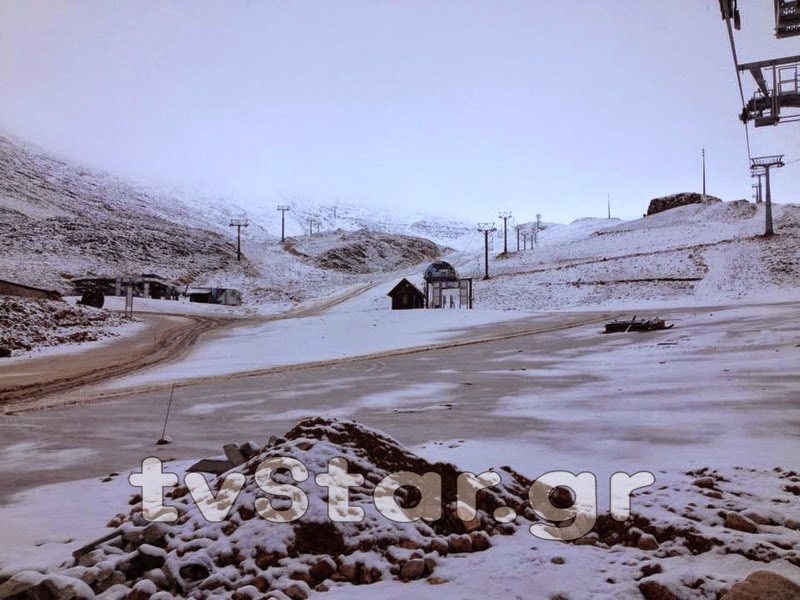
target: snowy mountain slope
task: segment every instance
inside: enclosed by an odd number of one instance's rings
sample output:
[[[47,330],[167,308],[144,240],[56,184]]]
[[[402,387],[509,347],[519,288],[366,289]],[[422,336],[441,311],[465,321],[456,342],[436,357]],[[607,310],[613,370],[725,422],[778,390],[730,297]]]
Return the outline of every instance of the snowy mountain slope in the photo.
[[[479,305],[515,309],[539,310],[644,304],[708,303],[797,297],[800,270],[800,205],[774,205],[776,236],[764,238],[764,206],[741,201],[684,206],[645,218],[628,222],[583,219],[568,226],[552,226],[540,233],[540,245],[531,250],[509,253],[508,257],[493,256],[490,262],[491,280],[476,284],[476,299]]]
[[[0,278],[69,292],[69,278],[84,276],[114,276],[153,272],[177,283],[242,288],[246,301],[272,305],[268,310],[284,308],[309,298],[320,296],[364,280],[318,267],[283,249],[279,242],[279,213],[259,207],[247,211],[228,199],[213,198],[176,189],[168,193],[150,190],[46,155],[0,135]],[[334,225],[351,230],[361,228],[379,232],[421,229],[445,239],[463,233],[462,229],[446,223],[440,227],[436,219],[421,220],[420,215],[387,217],[369,208],[345,204],[321,224],[323,233]],[[302,235],[308,233],[297,225],[309,215],[325,215],[322,206],[295,202],[287,215],[288,231],[296,230],[300,240],[313,240],[320,255],[331,250],[325,239]],[[425,258],[433,251],[429,248],[419,256],[407,252],[408,238],[396,238],[397,255],[376,266],[378,272]],[[243,261],[236,261],[235,231],[229,227],[230,218],[248,218],[250,226],[242,230]],[[368,264],[360,270],[362,275],[371,272]],[[376,250],[387,255],[385,246]]]
[[[162,208],[170,205],[167,198],[151,195],[117,180],[35,153],[0,136],[0,242],[4,250],[0,253],[0,277],[31,285],[68,291],[70,277],[93,275],[109,276],[154,272],[173,280],[187,282],[193,280],[199,272],[220,270],[235,260],[235,250],[228,239],[218,232],[203,229],[196,220],[182,219],[180,205],[169,213]]]
[[[503,230],[490,236],[490,281],[483,281],[483,237],[473,224],[447,217],[389,211],[340,201],[328,202],[282,196],[277,201],[290,207],[286,215],[286,234],[292,239],[286,248],[279,242],[281,214],[268,202],[245,209],[229,199],[214,198],[185,191],[156,192],[43,155],[0,136],[0,277],[65,291],[68,277],[153,272],[172,280],[202,286],[234,287],[243,290],[246,303],[271,312],[375,279],[390,281],[396,274],[418,273],[417,284],[431,252],[404,254],[386,249],[407,243],[402,235],[421,236],[450,249],[446,255],[464,277],[474,277],[476,307],[541,310],[651,303],[709,303],[796,295],[800,241],[800,206],[774,205],[776,237],[763,238],[764,208],[744,201],[704,203],[680,207],[637,220],[581,219],[566,225],[543,222],[537,247],[516,252],[515,230],[508,230],[509,255],[501,257]],[[341,270],[319,267],[337,264],[343,235],[351,237],[346,254],[354,258],[363,253],[364,268]],[[250,226],[242,230],[243,262],[235,261],[235,231],[228,226],[230,218],[249,218]],[[530,233],[533,223],[519,223],[522,232]]]

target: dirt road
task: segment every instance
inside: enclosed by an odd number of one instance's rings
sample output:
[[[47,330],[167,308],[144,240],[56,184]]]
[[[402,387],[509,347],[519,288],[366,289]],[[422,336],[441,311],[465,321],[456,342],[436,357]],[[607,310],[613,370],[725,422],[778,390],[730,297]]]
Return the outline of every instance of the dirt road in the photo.
[[[317,315],[371,288],[375,283],[369,282],[311,304],[276,315],[247,317],[209,316],[138,312],[137,316],[145,321],[145,328],[134,336],[105,341],[86,350],[32,358],[23,362],[0,365],[0,415],[79,402],[86,398],[67,393],[113,378],[131,374],[152,366],[178,361],[186,355],[200,338],[220,329],[291,318],[299,318]]]
[[[133,337],[110,341],[79,352],[31,358],[27,361],[0,367],[0,408],[5,412],[9,412],[31,398],[47,396],[137,371],[152,365],[178,360],[187,353],[201,335],[231,322],[231,318],[142,314],[141,318],[145,321],[145,328]]]

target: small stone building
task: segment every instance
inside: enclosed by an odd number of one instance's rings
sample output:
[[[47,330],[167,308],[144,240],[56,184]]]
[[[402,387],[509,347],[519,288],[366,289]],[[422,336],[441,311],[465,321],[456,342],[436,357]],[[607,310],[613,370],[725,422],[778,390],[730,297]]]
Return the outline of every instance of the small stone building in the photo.
[[[425,294],[404,277],[387,295],[392,298],[392,310],[415,309],[420,309],[425,307]]]
[[[72,283],[76,293],[80,295],[88,291],[97,290],[108,296],[126,296],[128,286],[133,286],[133,295],[136,297],[177,300],[180,295],[179,288],[158,275],[150,273],[134,276],[108,277],[86,277],[73,279]]]
[[[190,302],[237,306],[242,304],[242,296],[240,291],[232,288],[193,288],[187,290]]]
[[[9,295],[13,296],[37,299],[41,299],[62,300],[61,294],[56,291],[43,289],[12,282],[3,280],[0,280],[0,295]]]

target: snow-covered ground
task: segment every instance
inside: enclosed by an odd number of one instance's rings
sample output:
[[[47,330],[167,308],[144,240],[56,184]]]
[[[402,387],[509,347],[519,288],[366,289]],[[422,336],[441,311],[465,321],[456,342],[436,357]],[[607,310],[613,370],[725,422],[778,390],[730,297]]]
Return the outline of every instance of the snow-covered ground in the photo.
[[[663,310],[677,325],[672,330],[644,336],[609,336],[596,343],[598,327],[565,329],[545,344],[487,353],[465,383],[438,379],[462,375],[457,365],[393,381],[391,390],[359,392],[357,375],[347,383],[357,390],[334,407],[303,404],[302,395],[287,396],[283,412],[270,404],[260,417],[281,421],[312,415],[384,417],[401,428],[419,413],[426,414],[424,441],[413,449],[428,461],[449,461],[475,472],[505,464],[532,478],[550,470],[592,471],[597,477],[599,506],[608,505],[607,481],[615,471],[653,471],[657,484],[635,498],[636,511],[659,544],[657,549],[639,548],[640,530],[629,545],[599,535],[594,546],[543,542],[522,531],[495,539],[489,551],[437,556],[436,580],[402,583],[384,573],[383,581],[364,587],[335,582],[325,598],[460,598],[481,595],[581,599],[642,598],[641,580],[664,586],[675,599],[713,599],[755,569],[766,568],[800,581],[798,486],[797,441],[800,334],[796,320],[800,292],[800,205],[775,205],[775,237],[763,238],[764,208],[744,201],[690,205],[632,221],[584,219],[565,225],[545,223],[536,247],[518,251],[509,232],[509,255],[498,256],[503,241],[493,236],[488,280],[483,280],[483,236],[470,225],[416,215],[383,214],[350,205],[291,200],[289,235],[302,236],[308,219],[319,219],[324,234],[295,243],[309,258],[286,251],[278,241],[274,210],[248,214],[233,205],[192,196],[160,196],[21,150],[1,138],[9,184],[1,190],[0,207],[9,218],[0,232],[23,235],[41,221],[57,232],[95,212],[96,226],[126,212],[125,224],[144,223],[149,240],[175,256],[155,256],[156,265],[197,285],[237,287],[246,293],[242,308],[136,299],[137,311],[250,318],[201,339],[185,359],[107,384],[114,391],[441,344],[460,336],[486,337],[488,332],[562,312],[603,311],[616,314]],[[67,449],[57,450],[58,427],[51,428],[42,440],[35,420],[29,422],[32,440],[0,447],[0,470],[10,478],[43,459],[39,487],[28,487],[0,508],[0,522],[14,524],[0,531],[0,564],[7,574],[24,566],[54,569],[68,552],[102,532],[109,518],[128,510],[126,472],[110,478],[48,485],[52,470],[99,458],[74,438]],[[399,266],[393,258],[372,258],[372,268],[358,272],[320,268],[313,259],[336,248],[340,236],[330,231],[360,229],[427,237],[448,248],[445,255],[465,277],[474,277],[475,311],[390,311],[386,294],[402,276],[421,286],[425,264]],[[146,252],[129,260],[138,237],[134,228],[115,237],[115,255],[104,255],[109,239],[94,239],[91,226],[52,241],[38,253],[18,244],[0,258],[0,279],[22,278],[24,283],[65,282],[63,276],[96,272],[98,265],[147,272]],[[458,405],[450,396],[479,379],[487,389],[479,408],[486,425],[472,437],[449,438],[441,430],[459,426]],[[263,405],[250,398],[198,399],[196,405],[175,410],[183,416],[250,419]],[[254,219],[243,240],[244,262],[233,260],[226,220],[234,216]],[[712,545],[699,553],[690,549],[695,534]],[[37,181],[35,197],[24,194],[28,180]],[[108,307],[121,310],[121,298],[108,298]],[[3,417],[0,424],[13,429],[15,417]],[[168,235],[172,223],[186,238]],[[24,369],[24,357],[5,364]]]

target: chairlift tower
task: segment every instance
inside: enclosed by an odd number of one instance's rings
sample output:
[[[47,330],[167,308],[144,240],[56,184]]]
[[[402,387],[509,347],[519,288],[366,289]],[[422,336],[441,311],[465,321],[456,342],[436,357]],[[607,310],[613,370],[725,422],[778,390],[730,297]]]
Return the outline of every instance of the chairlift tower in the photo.
[[[507,239],[507,227],[508,219],[512,216],[512,212],[500,212],[498,216],[503,220],[503,231],[504,245],[503,254],[508,254]]]
[[[488,268],[489,235],[489,233],[497,231],[497,230],[493,223],[479,223],[477,230],[484,234],[485,242],[485,273],[483,279],[486,280],[490,279]]]
[[[290,206],[286,205],[278,205],[277,210],[281,212],[281,242],[285,242],[285,212],[290,210]]]
[[[775,34],[778,39],[800,35],[800,0],[775,0]]]
[[[756,173],[763,173],[765,181],[765,205],[766,211],[765,222],[765,236],[770,236],[774,234],[773,226],[770,181],[770,169],[774,167],[780,168],[784,166],[783,155],[769,155],[771,156],[753,157],[751,160],[751,172]]]
[[[758,88],[746,103],[739,118],[744,122],[753,121],[755,127],[776,125],[780,122],[791,122],[800,121],[800,110],[791,110],[800,108],[800,55],[784,57],[742,64],[737,66],[740,72],[749,71]]]
[[[751,178],[757,178],[757,183],[751,185],[754,190],[754,198],[757,204],[763,202],[762,187],[762,179],[765,173],[761,172],[755,172],[751,174]]]
[[[776,125],[780,122],[800,121],[800,55],[796,55],[741,64],[738,63],[735,40],[733,30],[741,30],[741,20],[738,8],[738,0],[720,0],[721,17],[727,24],[730,41],[743,107],[739,118],[746,124],[752,120],[755,127]],[[800,35],[800,0],[774,0],[775,22],[775,34],[778,39]],[[744,72],[750,72],[757,87],[750,100],[746,100],[740,74]]]
[[[241,261],[241,228],[249,226],[249,220],[231,219],[229,227],[237,227],[237,261]]]

